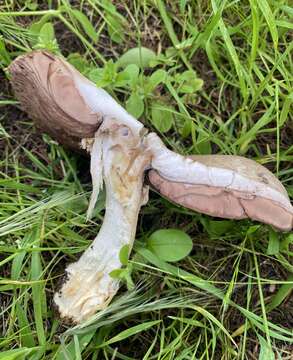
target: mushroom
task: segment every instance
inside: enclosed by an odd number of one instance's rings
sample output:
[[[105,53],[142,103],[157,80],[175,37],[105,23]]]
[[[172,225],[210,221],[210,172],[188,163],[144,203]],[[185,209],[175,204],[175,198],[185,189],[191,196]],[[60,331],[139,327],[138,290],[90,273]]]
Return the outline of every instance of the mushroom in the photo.
[[[71,149],[80,150],[82,145],[91,154],[91,171],[93,186],[88,212],[90,217],[104,180],[106,191],[106,212],[102,226],[94,241],[77,262],[69,265],[66,270],[67,278],[59,291],[55,294],[54,299],[61,316],[77,323],[84,321],[97,311],[107,306],[119,288],[119,281],[111,277],[111,272],[120,267],[119,252],[125,244],[131,249],[135,236],[137,219],[140,208],[148,199],[148,187],[144,185],[144,177],[147,169],[149,182],[153,188],[172,201],[188,208],[214,216],[235,219],[251,218],[271,225],[280,230],[290,231],[293,221],[293,210],[286,191],[279,180],[268,170],[254,161],[237,156],[209,155],[185,157],[169,150],[155,133],[148,133],[143,124],[129,114],[105,91],[97,87],[83,76],[63,59],[44,51],[36,51],[17,58],[10,66],[14,91],[22,106],[33,119],[37,127]]]
[[[173,201],[185,207],[210,215],[223,218],[238,219],[250,218],[271,225],[280,230],[288,231],[292,228],[293,216],[292,206],[285,188],[279,180],[267,169],[253,160],[238,156],[224,155],[203,155],[184,157],[167,149],[158,136],[153,133],[148,135],[152,151],[152,169],[148,175],[151,184],[163,195]]]

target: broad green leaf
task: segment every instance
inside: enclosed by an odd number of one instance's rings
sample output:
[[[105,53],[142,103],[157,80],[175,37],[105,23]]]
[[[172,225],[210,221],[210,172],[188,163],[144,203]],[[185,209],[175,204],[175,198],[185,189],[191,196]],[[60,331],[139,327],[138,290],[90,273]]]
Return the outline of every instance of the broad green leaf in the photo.
[[[113,270],[108,274],[114,279],[122,279],[124,277],[125,269],[115,269]]]
[[[122,248],[121,248],[119,253],[119,257],[121,264],[126,266],[128,262],[129,255],[130,249],[129,250],[129,245],[125,244],[127,245],[122,246]]]
[[[38,5],[37,1],[30,0],[26,0],[25,2],[25,6],[30,10],[33,11],[37,10],[38,6]]]
[[[139,75],[139,67],[135,64],[131,64],[127,65],[123,72],[127,74],[131,79],[134,79],[138,77]]]
[[[190,119],[185,119],[183,127],[179,131],[182,137],[185,138],[189,136],[191,132],[192,125],[192,121],[188,120]]]
[[[160,84],[164,82],[167,76],[167,74],[165,70],[159,69],[160,70],[156,70],[148,79],[148,84],[150,89],[149,90],[151,91]]]
[[[203,80],[197,77],[196,73],[195,72],[191,70],[184,71],[186,72],[176,74],[174,78],[178,85],[177,91],[180,93],[192,94],[201,89],[203,85]]]
[[[235,228],[235,222],[230,220],[212,220],[208,218],[204,217],[200,220],[203,225],[206,231],[212,236],[220,236],[229,232]]]
[[[136,118],[138,118],[143,114],[144,110],[144,103],[142,98],[139,94],[135,93],[132,93],[126,103],[126,110],[132,115]]]
[[[76,9],[72,10],[72,13],[81,25],[86,34],[90,37],[93,42],[97,42],[98,38],[97,32],[96,31],[92,24],[87,17],[87,16],[80,11]]]
[[[88,75],[90,80],[95,83],[99,83],[103,80],[104,74],[104,69],[102,68],[96,68],[92,70],[91,70]]]
[[[179,93],[182,93],[191,94],[201,89],[203,85],[203,80],[201,79],[191,79],[191,80],[185,83],[181,86],[178,89]]]
[[[166,132],[170,130],[172,126],[174,121],[173,118],[172,109],[171,109],[164,104],[160,103],[154,103],[152,104],[151,113],[151,120],[154,126],[161,132]]]
[[[151,61],[156,59],[156,54],[151,50],[147,48],[143,47],[137,47],[129,50],[123,54],[117,62],[117,64],[121,67],[125,67],[130,64],[135,64],[140,67],[142,68],[149,67]]]
[[[119,75],[122,74],[128,79],[128,82],[133,89],[133,86],[138,82],[139,72],[139,67],[135,64],[128,64],[123,71],[119,73]]]
[[[54,41],[55,37],[54,28],[52,24],[52,23],[47,22],[49,23],[45,23],[42,27],[39,34],[39,40],[45,44],[50,42]]]
[[[156,255],[162,260],[171,262],[174,261],[178,261],[182,259],[188,255],[192,249],[192,239],[186,233],[181,230],[175,229],[163,229],[155,231],[148,239],[147,242],[147,247]]]

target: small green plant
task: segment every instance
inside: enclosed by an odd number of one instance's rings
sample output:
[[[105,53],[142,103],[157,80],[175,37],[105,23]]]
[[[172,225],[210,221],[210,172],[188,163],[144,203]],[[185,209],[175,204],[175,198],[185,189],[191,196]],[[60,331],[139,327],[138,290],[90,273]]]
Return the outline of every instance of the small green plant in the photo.
[[[121,281],[126,283],[128,290],[130,290],[134,289],[134,283],[132,279],[131,274],[133,269],[133,265],[128,261],[130,252],[129,245],[125,245],[123,246],[122,246],[119,253],[119,257],[120,261],[123,266],[123,267],[118,269],[114,269],[110,274],[112,278],[121,280]]]
[[[32,47],[35,49],[46,49],[53,52],[59,52],[59,49],[55,35],[53,24],[49,22],[48,22],[43,25],[42,25],[38,34],[37,41],[35,45]]]
[[[125,53],[115,64],[113,60],[109,60],[102,68],[92,69],[87,76],[99,87],[105,88],[109,91],[125,92],[130,94],[125,100],[125,106],[127,111],[135,117],[139,118],[144,115],[148,117],[152,125],[159,131],[163,133],[169,131],[175,124],[175,120],[177,112],[172,104],[170,96],[162,93],[165,88],[172,87],[181,97],[181,101],[185,101],[188,97],[189,101],[196,96],[196,92],[202,89],[203,81],[197,77],[194,71],[188,70],[180,74],[171,75],[165,70],[161,68],[153,70],[152,75],[145,75],[143,71],[145,67],[150,66],[156,58],[155,54],[146,48],[135,48]],[[184,127],[184,122],[182,123],[179,116],[177,120],[177,126]]]

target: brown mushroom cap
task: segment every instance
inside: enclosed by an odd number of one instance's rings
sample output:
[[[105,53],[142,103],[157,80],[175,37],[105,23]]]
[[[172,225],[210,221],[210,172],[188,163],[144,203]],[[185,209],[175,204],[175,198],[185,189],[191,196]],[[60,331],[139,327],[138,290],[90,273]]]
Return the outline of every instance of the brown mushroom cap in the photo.
[[[165,178],[155,170],[151,170],[148,175],[150,183],[164,196],[174,202],[196,211],[221,218],[241,219],[248,218],[269,224],[280,230],[288,231],[292,228],[293,222],[293,209],[290,203],[286,190],[278,179],[267,169],[263,166],[249,159],[237,156],[221,155],[189,156],[193,160],[213,168],[213,173],[216,174],[216,169],[227,169],[233,171],[249,180],[265,185],[270,189],[277,191],[284,196],[284,204],[270,199],[259,196],[257,192],[253,193],[243,190],[238,190],[224,186],[214,186],[203,184],[194,184],[172,181]]]
[[[51,137],[67,147],[74,149],[79,149],[81,138],[93,137],[101,121],[100,116],[92,111],[85,102],[75,85],[74,78],[79,78],[85,81],[89,81],[76,70],[62,59],[46,51],[34,51],[19,57],[13,61],[9,68],[12,86],[17,98],[19,99],[22,107],[34,121],[37,128],[42,132],[48,133]]]

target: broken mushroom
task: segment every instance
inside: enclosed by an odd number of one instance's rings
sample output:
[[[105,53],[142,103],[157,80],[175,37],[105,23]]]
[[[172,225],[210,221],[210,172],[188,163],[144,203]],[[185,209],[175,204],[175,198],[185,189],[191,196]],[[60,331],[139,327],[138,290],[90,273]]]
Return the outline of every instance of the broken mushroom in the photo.
[[[278,179],[264,167],[251,160],[236,156],[212,155],[185,157],[169,150],[155,133],[148,134],[142,123],[131,116],[105,91],[97,87],[83,76],[63,59],[44,51],[36,51],[16,59],[10,67],[14,91],[22,106],[33,119],[40,130],[46,132],[61,143],[73,149],[87,148],[91,155],[91,171],[93,186],[88,212],[90,218],[100,190],[104,181],[106,189],[106,212],[103,224],[96,238],[78,261],[68,266],[66,270],[67,278],[60,290],[53,298],[62,318],[67,318],[77,323],[84,321],[98,310],[106,306],[118,290],[119,280],[111,278],[111,271],[121,267],[119,252],[125,244],[131,249],[135,235],[138,214],[141,206],[147,201],[148,189],[144,184],[144,176],[146,169],[150,170],[148,174],[150,184],[164,196],[181,205],[200,212],[219,217],[238,219],[249,218],[269,224],[280,230],[291,230],[293,221],[293,210],[286,191]]]
[[[252,160],[240,156],[222,155],[203,155],[184,157],[167,149],[158,136],[152,132],[147,140],[151,143],[152,153],[152,169],[148,174],[150,182],[162,195],[179,204],[188,208],[210,215],[223,218],[238,219],[250,218],[271,225],[280,230],[289,231],[292,227],[293,216],[292,209],[288,195],[282,184],[268,169]]]

